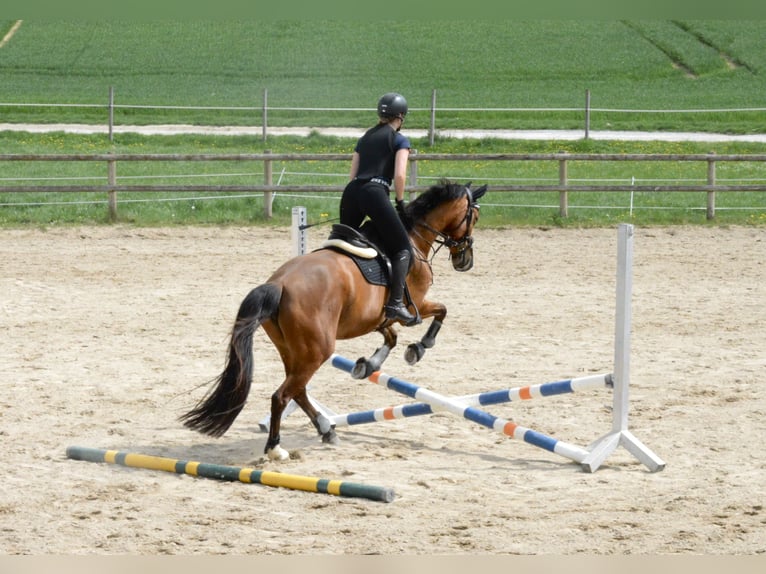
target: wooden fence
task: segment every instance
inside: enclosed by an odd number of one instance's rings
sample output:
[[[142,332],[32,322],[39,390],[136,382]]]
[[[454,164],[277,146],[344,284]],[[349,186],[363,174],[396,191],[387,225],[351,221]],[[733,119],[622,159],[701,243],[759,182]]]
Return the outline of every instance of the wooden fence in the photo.
[[[357,108],[274,106],[269,105],[268,89],[263,89],[261,106],[218,106],[212,105],[196,106],[115,104],[115,87],[109,86],[107,104],[77,104],[59,103],[51,104],[29,103],[8,103],[0,102],[0,108],[44,108],[54,106],[60,108],[91,108],[107,110],[107,132],[112,142],[115,129],[115,110],[173,110],[240,111],[255,117],[254,112],[260,112],[262,141],[266,143],[269,131],[269,112],[365,112],[374,113],[375,109],[365,108]],[[593,112],[616,114],[666,114],[670,112],[680,114],[696,114],[703,112],[712,114],[741,113],[760,113],[766,110],[762,107],[699,110],[695,109],[657,110],[610,108],[591,108],[591,90],[585,89],[584,107],[550,108],[511,107],[495,108],[470,107],[472,108],[437,107],[437,90],[433,88],[430,99],[430,106],[426,108],[411,107],[409,112],[428,112],[429,124],[427,131],[429,145],[433,146],[435,138],[438,132],[436,122],[437,112],[482,113],[536,113],[547,114],[554,112],[582,113],[584,119],[583,134],[584,139],[589,139],[591,128],[591,117]]]
[[[111,220],[117,220],[117,194],[121,192],[264,192],[264,217],[271,218],[272,193],[277,191],[320,192],[339,192],[339,185],[275,185],[273,181],[273,163],[297,161],[350,161],[349,154],[274,154],[266,152],[258,154],[0,154],[0,166],[5,162],[104,162],[107,169],[107,183],[95,185],[0,185],[0,193],[11,192],[92,192],[109,194],[108,206]],[[538,185],[526,184],[518,185],[492,184],[492,192],[526,192],[557,191],[559,195],[559,212],[561,217],[567,217],[569,194],[575,192],[707,192],[706,219],[715,219],[715,194],[723,192],[766,192],[766,184],[745,184],[719,185],[716,181],[716,165],[723,162],[766,162],[766,154],[584,154],[576,153],[520,154],[452,154],[414,153],[410,156],[408,189],[412,197],[429,187],[418,182],[418,164],[424,161],[476,162],[481,161],[558,161],[559,183]],[[117,164],[124,162],[198,162],[224,161],[262,162],[264,178],[262,185],[129,185],[117,184]],[[611,183],[600,185],[571,185],[568,179],[568,166],[571,161],[662,162],[695,162],[707,164],[707,176],[705,185],[642,185]]]

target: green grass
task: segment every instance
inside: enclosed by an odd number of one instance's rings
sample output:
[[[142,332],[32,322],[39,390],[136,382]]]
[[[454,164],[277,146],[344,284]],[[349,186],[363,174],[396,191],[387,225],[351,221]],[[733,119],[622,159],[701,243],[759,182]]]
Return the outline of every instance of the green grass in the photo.
[[[489,227],[549,225],[571,227],[605,226],[621,220],[643,225],[705,224],[706,192],[636,192],[572,192],[569,197],[569,217],[559,217],[558,192],[491,192],[492,185],[555,185],[558,181],[558,161],[418,161],[419,185],[428,185],[444,177],[491,186],[482,206],[482,225]],[[118,197],[118,221],[138,225],[192,224],[289,225],[293,206],[306,205],[312,223],[337,217],[339,195],[347,179],[348,161],[308,161],[300,162],[274,162],[273,177],[283,185],[334,185],[338,191],[317,193],[276,192],[272,220],[265,220],[262,194],[202,193],[177,192],[159,193],[120,193]],[[114,144],[102,135],[29,134],[0,132],[0,149],[9,154],[98,153],[262,153],[260,140],[250,137],[117,135]],[[570,141],[566,142],[438,139],[433,147],[416,138],[414,147],[424,153],[467,154],[529,153],[538,154],[564,152],[585,153],[687,154],[692,153],[744,154],[763,153],[762,144]],[[0,226],[96,224],[109,223],[105,195],[83,192],[37,194],[0,192]],[[168,185],[242,185],[263,183],[263,165],[259,162],[121,162],[117,167],[118,184],[146,183]],[[571,161],[568,170],[569,183],[578,185],[634,182],[638,185],[705,185],[707,173],[706,163]],[[83,162],[0,162],[0,185],[46,185],[107,184],[105,163]],[[715,224],[766,225],[766,192],[729,192],[718,194]],[[271,137],[268,146],[275,153],[350,154],[353,140],[313,135],[309,137]],[[717,182],[763,182],[766,178],[766,166],[757,162],[728,162],[717,165]]]
[[[688,77],[693,78],[727,73],[727,62],[720,56],[720,51],[693,33],[689,27],[678,22],[664,21],[641,21],[626,23],[649,43],[666,55],[677,69],[684,71]]]
[[[766,111],[704,111],[763,107],[766,90],[766,49],[761,22],[732,20],[642,21],[391,21],[382,23],[338,21],[61,22],[26,20],[0,52],[0,113],[4,122],[77,122],[106,124],[108,90],[116,90],[116,124],[191,123],[214,125],[260,125],[263,90],[268,90],[269,126],[369,126],[375,103],[381,93],[395,89],[407,95],[411,109],[405,129],[429,128],[432,90],[437,91],[437,129],[476,128],[583,129],[585,90],[591,92],[591,129],[653,130],[763,133]],[[347,162],[294,162],[274,166],[274,177],[286,185],[320,184],[338,186],[335,194],[295,197],[284,192],[275,195],[273,220],[264,222],[262,197],[208,198],[211,194],[165,194],[119,194],[119,219],[136,225],[288,223],[292,206],[305,203],[314,219],[334,217],[348,168]],[[486,226],[523,225],[592,226],[627,219],[645,225],[704,223],[705,193],[571,193],[569,218],[558,217],[558,193],[488,193],[481,220]],[[0,132],[2,153],[256,153],[264,150],[259,137],[145,137],[118,134],[112,144],[106,137]],[[545,153],[563,151],[601,153],[763,153],[764,145],[618,142],[453,141],[439,137],[432,148],[427,141],[412,142],[423,153]],[[106,198],[84,193],[0,194],[0,226],[107,223]],[[118,183],[147,182],[170,185],[263,183],[262,165],[199,163],[119,164]],[[558,181],[557,162],[420,162],[419,184],[445,177],[495,185]],[[705,165],[677,163],[571,162],[569,182],[705,183]],[[1,163],[0,184],[106,183],[106,166],[94,163]],[[716,224],[764,225],[764,193],[727,193],[718,195]],[[315,136],[304,138],[269,137],[268,147],[276,152],[350,153],[353,141]],[[753,162],[720,164],[717,181],[764,181],[763,167]],[[0,38],[15,22],[0,20]],[[313,111],[278,108],[322,108]],[[80,107],[57,107],[66,102]]]
[[[763,107],[765,50],[761,23],[735,20],[670,22],[666,21],[403,21],[376,23],[339,21],[143,22],[57,22],[28,20],[1,51],[2,103],[73,103],[98,107],[1,107],[5,121],[76,121],[105,123],[108,89],[114,86],[117,106],[169,106],[254,107],[247,110],[116,109],[116,123],[260,124],[263,93],[267,88],[270,107],[352,108],[365,112],[270,110],[268,125],[357,126],[366,124],[379,94],[394,89],[406,94],[413,110],[408,120],[409,128],[428,128],[432,90],[437,90],[437,108],[583,108],[586,90],[591,90],[592,108],[628,110],[732,109]],[[592,112],[591,129],[640,129],[695,130],[741,133],[764,130],[766,111],[685,114]],[[504,128],[583,128],[582,111],[442,111],[437,113],[437,127],[444,129],[467,127]],[[0,20],[0,35],[14,23]]]

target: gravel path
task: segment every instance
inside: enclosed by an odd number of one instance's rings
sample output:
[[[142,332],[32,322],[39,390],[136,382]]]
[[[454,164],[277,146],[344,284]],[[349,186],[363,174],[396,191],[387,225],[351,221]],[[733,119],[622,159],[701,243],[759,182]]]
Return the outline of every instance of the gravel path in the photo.
[[[595,140],[653,141],[744,142],[766,143],[766,134],[721,134],[694,132],[649,132],[627,131],[589,131],[589,138]],[[437,130],[438,137],[445,138],[544,140],[575,140],[584,138],[584,130],[499,130]],[[145,126],[127,125],[113,126],[113,133],[134,133],[148,135],[203,134],[208,135],[263,135],[262,126],[204,126],[177,124]],[[72,124],[28,124],[0,123],[0,131],[11,131],[36,133],[59,132],[81,134],[108,133],[108,125]],[[307,136],[314,132],[329,136],[355,138],[361,136],[364,130],[359,128],[268,127],[268,134],[273,136],[286,135]],[[407,130],[408,137],[417,138],[428,137],[428,130]]]

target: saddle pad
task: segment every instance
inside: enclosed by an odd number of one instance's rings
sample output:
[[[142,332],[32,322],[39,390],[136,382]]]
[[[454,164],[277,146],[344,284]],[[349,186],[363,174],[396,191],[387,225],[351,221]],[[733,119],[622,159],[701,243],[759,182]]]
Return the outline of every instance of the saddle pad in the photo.
[[[384,286],[388,286],[388,278],[387,269],[381,258],[377,257],[373,259],[363,258],[349,253],[341,248],[331,245],[327,245],[322,248],[331,249],[344,255],[351,258],[355,263],[364,277],[370,284]]]
[[[358,246],[340,239],[332,239],[332,238],[325,241],[322,247],[335,247],[357,256],[361,258],[370,259],[377,257],[378,253],[376,250],[370,247],[364,247]]]

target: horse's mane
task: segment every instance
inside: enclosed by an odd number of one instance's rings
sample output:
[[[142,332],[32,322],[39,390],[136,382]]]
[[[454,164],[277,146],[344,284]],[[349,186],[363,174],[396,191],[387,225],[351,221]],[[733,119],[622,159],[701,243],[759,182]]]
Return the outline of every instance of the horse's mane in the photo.
[[[408,228],[415,222],[424,219],[427,214],[444,202],[457,199],[465,193],[463,185],[445,179],[432,186],[407,205],[406,212],[408,223]]]

